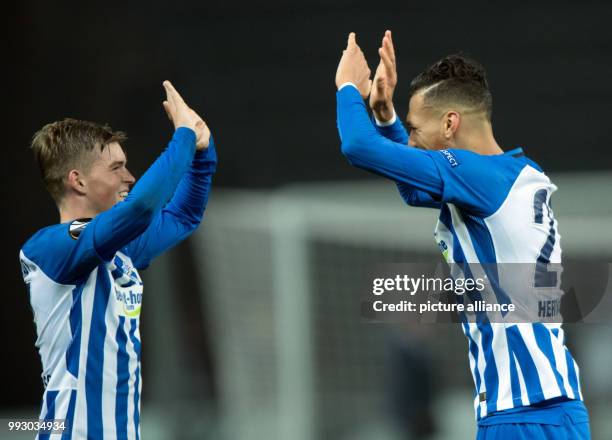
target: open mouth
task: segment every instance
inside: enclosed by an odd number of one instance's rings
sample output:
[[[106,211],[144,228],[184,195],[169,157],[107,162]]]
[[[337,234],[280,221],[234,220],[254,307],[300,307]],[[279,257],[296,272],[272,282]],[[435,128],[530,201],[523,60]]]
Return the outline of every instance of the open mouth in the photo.
[[[125,200],[125,199],[128,195],[128,191],[120,191],[119,194],[119,196],[121,200]]]

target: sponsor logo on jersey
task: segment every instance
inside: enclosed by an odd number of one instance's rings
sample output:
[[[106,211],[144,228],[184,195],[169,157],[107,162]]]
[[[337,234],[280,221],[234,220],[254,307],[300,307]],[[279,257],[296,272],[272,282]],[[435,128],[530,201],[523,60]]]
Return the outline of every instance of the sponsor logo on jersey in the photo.
[[[447,150],[439,150],[441,154],[443,154],[448,161],[450,163],[451,167],[455,167],[459,165],[458,161],[453,153]]]
[[[118,252],[110,263],[111,274],[114,280],[115,298],[118,304],[118,313],[126,317],[133,318],[138,317],[140,314],[142,300],[143,284],[137,271],[133,266],[130,258]]]
[[[440,240],[438,243],[438,246],[442,254],[445,261],[448,261],[448,257],[449,251],[448,247],[445,241],[444,240]]]
[[[76,240],[80,235],[87,225],[91,220],[91,218],[83,218],[75,220],[69,224],[69,233],[70,237]]]

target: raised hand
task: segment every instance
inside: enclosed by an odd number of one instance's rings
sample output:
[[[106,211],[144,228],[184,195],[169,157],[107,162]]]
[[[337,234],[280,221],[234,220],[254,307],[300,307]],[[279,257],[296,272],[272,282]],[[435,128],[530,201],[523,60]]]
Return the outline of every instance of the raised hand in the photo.
[[[379,49],[380,61],[376,71],[370,96],[370,106],[375,116],[379,121],[386,122],[392,119],[393,115],[393,96],[395,88],[397,84],[397,74],[395,53],[392,38],[391,31],[387,30],[382,40],[382,43]]]
[[[343,53],[338,66],[335,79],[337,88],[347,82],[354,83],[364,100],[370,93],[372,82],[370,78],[371,72],[363,53],[357,44],[355,33],[351,32],[348,37],[347,46]]]
[[[169,80],[162,82],[166,92],[166,99],[162,104],[169,118],[174,125],[175,129],[182,127],[186,127],[192,129],[196,134],[196,149],[201,150],[207,148],[209,144],[210,135],[210,131],[206,124],[198,114],[186,104],[181,96]]]
[[[196,137],[196,150],[202,150],[208,148],[210,140],[210,131],[207,125],[194,110],[190,109],[193,117],[197,119],[195,127]]]

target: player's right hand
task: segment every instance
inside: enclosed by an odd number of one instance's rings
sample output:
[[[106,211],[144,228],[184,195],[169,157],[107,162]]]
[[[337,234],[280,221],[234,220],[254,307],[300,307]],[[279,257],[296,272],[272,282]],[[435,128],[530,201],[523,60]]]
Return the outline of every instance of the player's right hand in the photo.
[[[370,96],[370,106],[376,118],[382,122],[386,122],[392,119],[394,111],[393,108],[393,96],[395,88],[397,84],[397,76],[396,61],[392,38],[391,31],[387,30],[382,40],[381,48],[379,48],[380,62],[377,68],[373,82],[372,89]]]
[[[186,127],[192,129],[196,134],[196,149],[201,150],[207,148],[209,144],[210,132],[207,125],[197,113],[187,105],[170,81],[166,81],[162,82],[166,92],[166,99],[162,104],[169,118],[174,125],[175,129],[182,127]]]
[[[369,95],[372,84],[370,77],[371,72],[363,53],[356,42],[355,33],[351,32],[348,37],[347,46],[343,53],[338,66],[335,79],[337,88],[347,82],[353,83],[358,89],[361,95],[365,99]]]

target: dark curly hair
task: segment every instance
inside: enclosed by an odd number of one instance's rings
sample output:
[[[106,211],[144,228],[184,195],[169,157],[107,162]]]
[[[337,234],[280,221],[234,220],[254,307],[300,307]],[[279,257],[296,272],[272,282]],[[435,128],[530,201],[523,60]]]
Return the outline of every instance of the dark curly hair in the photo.
[[[458,104],[471,111],[483,112],[490,121],[492,112],[492,98],[484,69],[480,63],[461,54],[452,54],[436,62],[411,81],[410,92],[411,96],[419,92],[424,91],[424,102],[426,106],[439,107],[450,104]]]

